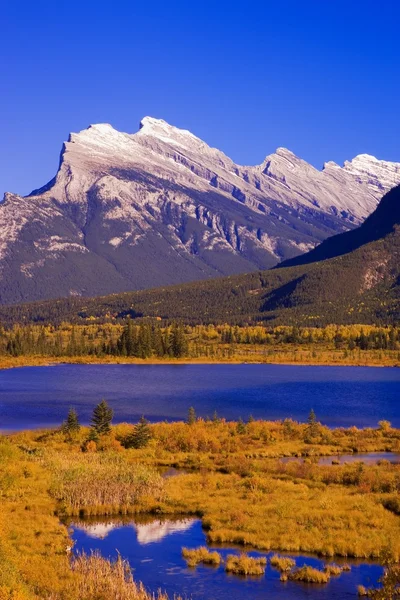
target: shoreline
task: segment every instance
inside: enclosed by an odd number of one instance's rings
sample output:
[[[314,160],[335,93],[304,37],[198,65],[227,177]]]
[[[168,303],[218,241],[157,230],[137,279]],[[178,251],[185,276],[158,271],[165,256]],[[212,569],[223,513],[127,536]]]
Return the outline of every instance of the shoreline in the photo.
[[[204,358],[160,359],[154,358],[142,359],[134,357],[130,358],[108,357],[67,357],[24,356],[22,357],[11,357],[6,360],[0,360],[0,370],[6,370],[15,368],[34,367],[47,367],[63,365],[155,365],[246,365],[304,366],[347,367],[376,367],[399,368],[400,364],[397,360],[390,363],[386,364],[377,360],[369,360],[361,361],[357,360],[349,361],[348,356],[344,361],[336,360],[319,361],[313,360],[292,360],[283,358],[279,360],[256,359],[252,360],[247,357],[242,357],[227,359],[216,359]]]

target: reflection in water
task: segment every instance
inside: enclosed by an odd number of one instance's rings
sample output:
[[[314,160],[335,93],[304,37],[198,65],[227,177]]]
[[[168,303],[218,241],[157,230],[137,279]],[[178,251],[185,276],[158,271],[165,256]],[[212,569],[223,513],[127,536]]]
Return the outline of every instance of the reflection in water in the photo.
[[[137,533],[137,541],[141,544],[147,544],[155,542],[158,542],[167,536],[179,532],[187,531],[194,523],[196,519],[184,519],[177,521],[157,521],[147,524],[133,524]]]
[[[91,538],[105,539],[111,531],[118,527],[120,524],[113,522],[115,523],[103,523],[81,524],[80,528],[84,530],[87,536]]]
[[[263,600],[342,600],[347,597],[357,599],[357,585],[374,586],[382,573],[382,566],[357,561],[337,560],[336,563],[350,562],[352,571],[333,578],[325,585],[310,585],[293,582],[281,583],[279,572],[268,564],[265,575],[255,578],[250,577],[244,578],[226,574],[223,565],[217,568],[201,565],[195,569],[188,568],[182,557],[182,546],[193,548],[208,544],[199,519],[185,518],[175,519],[156,519],[144,518],[140,519],[121,518],[116,521],[108,519],[103,522],[91,520],[78,521],[73,524],[72,536],[75,542],[74,551],[89,553],[96,550],[105,557],[115,559],[118,553],[129,561],[137,581],[142,581],[149,590],[156,591],[160,589],[167,592],[172,599],[175,594],[195,600]],[[306,564],[321,569],[331,561],[309,556],[290,554],[299,568]],[[221,546],[216,548],[225,561],[228,554],[241,552],[240,548]],[[273,553],[266,554],[250,551],[251,556],[265,556],[269,558]]]
[[[305,460],[314,462],[320,465],[330,465],[360,462],[370,465],[377,464],[381,461],[386,461],[395,464],[400,464],[400,454],[389,452],[372,452],[368,453],[360,453],[336,455],[317,457],[319,456],[311,456],[306,458],[298,457],[284,457],[279,460],[284,464],[294,462],[303,463]]]
[[[147,523],[141,523],[137,521],[117,521],[101,522],[85,521],[71,524],[85,532],[87,536],[91,538],[104,539],[114,530],[123,527],[132,527],[136,532],[136,538],[138,543],[142,545],[160,541],[167,536],[179,532],[187,531],[194,523],[197,519],[189,518],[177,520],[153,520]]]

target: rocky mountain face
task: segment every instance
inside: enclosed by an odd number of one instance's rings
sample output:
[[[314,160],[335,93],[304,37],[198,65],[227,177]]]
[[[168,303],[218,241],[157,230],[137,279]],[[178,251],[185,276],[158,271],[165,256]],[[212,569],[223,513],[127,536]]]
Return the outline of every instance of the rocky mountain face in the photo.
[[[321,172],[282,147],[268,156],[261,165],[249,167],[239,166],[220,151],[209,146],[189,132],[172,127],[164,121],[146,117],[135,134],[120,133],[107,124],[93,125],[77,134],[71,134],[62,151],[59,169],[54,179],[26,197],[6,193],[0,208],[0,303],[8,303],[66,296],[88,296],[160,286],[268,268],[309,250],[327,237],[358,226],[375,208],[381,195],[400,181],[400,164],[383,161],[361,154],[341,167],[332,162],[326,163]]]

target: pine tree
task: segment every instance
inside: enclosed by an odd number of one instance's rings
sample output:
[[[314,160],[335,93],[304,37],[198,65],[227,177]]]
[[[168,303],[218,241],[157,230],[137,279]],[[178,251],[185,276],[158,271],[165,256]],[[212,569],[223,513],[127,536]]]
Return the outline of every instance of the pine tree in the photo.
[[[214,410],[213,417],[212,416],[212,421],[215,423],[219,422],[219,420],[218,415],[216,410]]]
[[[308,417],[308,424],[311,426],[315,425],[317,422],[316,414],[315,413],[313,409],[311,409],[311,410]]]
[[[188,346],[183,326],[179,324],[173,324],[170,335],[170,351],[172,355],[177,358],[181,357],[187,354],[188,350]]]
[[[311,409],[311,410],[308,417],[308,433],[310,437],[314,437],[319,434],[318,433],[319,427],[317,420],[316,415],[313,409]]]
[[[80,429],[80,424],[78,418],[77,412],[72,408],[70,408],[66,419],[63,423],[62,426],[62,431],[65,433],[71,434],[79,431]]]
[[[246,427],[241,417],[240,417],[237,423],[237,425],[236,429],[238,434],[242,434],[246,433]]]
[[[193,425],[196,421],[196,413],[194,407],[190,407],[188,413],[188,417],[187,421],[188,425]]]
[[[102,435],[110,433],[111,429],[111,424],[113,416],[113,411],[108,405],[104,399],[94,408],[91,423],[92,423],[91,427],[94,433],[98,435]]]
[[[125,442],[125,446],[128,448],[137,448],[135,449],[143,448],[147,446],[151,438],[151,430],[148,421],[142,416],[131,435],[129,435]]]

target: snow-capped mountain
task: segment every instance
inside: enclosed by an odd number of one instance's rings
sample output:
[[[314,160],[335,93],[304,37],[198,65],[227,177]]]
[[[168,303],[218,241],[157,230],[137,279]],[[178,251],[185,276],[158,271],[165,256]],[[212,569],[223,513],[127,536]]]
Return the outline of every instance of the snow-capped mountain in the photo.
[[[260,166],[239,166],[220,151],[211,147],[188,131],[176,128],[161,120],[145,117],[136,134],[120,133],[108,124],[93,125],[77,134],[72,134],[64,145],[56,178],[26,197],[6,193],[0,208],[0,302],[5,303],[73,295],[92,295],[138,289],[267,268],[310,249],[329,236],[360,224],[375,208],[382,195],[400,181],[400,163],[382,161],[368,155],[359,155],[342,167],[332,162],[326,163],[321,172],[283,147],[268,156]]]

